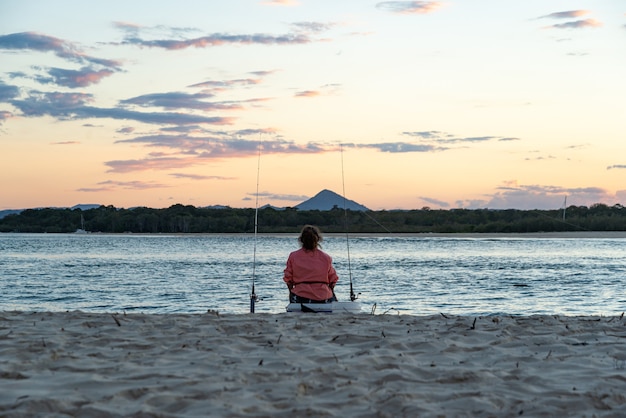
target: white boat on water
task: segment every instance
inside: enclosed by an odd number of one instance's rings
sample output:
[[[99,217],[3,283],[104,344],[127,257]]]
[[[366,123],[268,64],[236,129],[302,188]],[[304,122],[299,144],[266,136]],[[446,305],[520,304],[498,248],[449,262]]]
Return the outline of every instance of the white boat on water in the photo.
[[[83,215],[81,213],[81,227],[74,232],[74,233],[79,234],[84,234],[89,233],[85,228],[85,224]]]

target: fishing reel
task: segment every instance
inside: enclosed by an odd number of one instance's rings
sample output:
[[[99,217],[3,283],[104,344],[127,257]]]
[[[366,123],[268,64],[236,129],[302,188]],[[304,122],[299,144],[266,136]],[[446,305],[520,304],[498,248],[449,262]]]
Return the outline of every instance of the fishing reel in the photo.
[[[255,294],[254,287],[250,296],[250,313],[255,313],[255,306],[256,302],[262,301],[264,299]]]

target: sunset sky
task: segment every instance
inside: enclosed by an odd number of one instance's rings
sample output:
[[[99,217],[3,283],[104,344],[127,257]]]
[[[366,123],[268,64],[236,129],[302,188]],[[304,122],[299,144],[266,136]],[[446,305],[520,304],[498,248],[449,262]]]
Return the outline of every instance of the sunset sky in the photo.
[[[327,188],[343,195],[374,210],[431,208],[556,209],[566,205],[589,206],[595,203],[626,204],[626,2],[613,0],[465,0],[420,1],[308,0],[94,1],[0,0],[0,209],[96,204],[161,208],[173,205],[252,207],[258,205],[293,206]]]

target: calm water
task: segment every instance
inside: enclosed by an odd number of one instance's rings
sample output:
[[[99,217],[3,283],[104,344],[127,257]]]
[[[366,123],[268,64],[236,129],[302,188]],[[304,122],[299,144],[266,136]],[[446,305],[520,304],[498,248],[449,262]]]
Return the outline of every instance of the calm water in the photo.
[[[626,309],[626,239],[521,238],[405,237],[401,236],[363,237],[327,236],[323,248],[333,256],[340,280],[335,292],[341,300],[348,300],[350,272],[355,292],[359,292],[364,312],[386,312],[420,315],[440,313],[463,315],[508,313],[513,314],[618,315]],[[296,235],[274,236],[259,235],[256,240],[256,264],[254,260],[255,238],[251,235],[203,235],[199,236],[68,234],[0,234],[0,310],[49,311],[79,310],[97,312],[137,311],[147,313],[185,312],[202,313],[210,309],[225,313],[248,313],[249,298],[254,270],[256,293],[264,299],[257,303],[257,312],[276,313],[285,312],[286,289],[281,279],[287,254],[297,248]]]

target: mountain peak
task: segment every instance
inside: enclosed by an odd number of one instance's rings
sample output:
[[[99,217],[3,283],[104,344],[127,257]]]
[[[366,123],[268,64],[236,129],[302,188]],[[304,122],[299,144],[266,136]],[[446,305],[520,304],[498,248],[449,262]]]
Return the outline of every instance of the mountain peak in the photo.
[[[330,210],[336,207],[341,209],[345,208],[354,211],[368,211],[368,208],[354,201],[346,199],[342,196],[328,189],[324,189],[311,198],[295,206],[296,209],[303,210]]]

